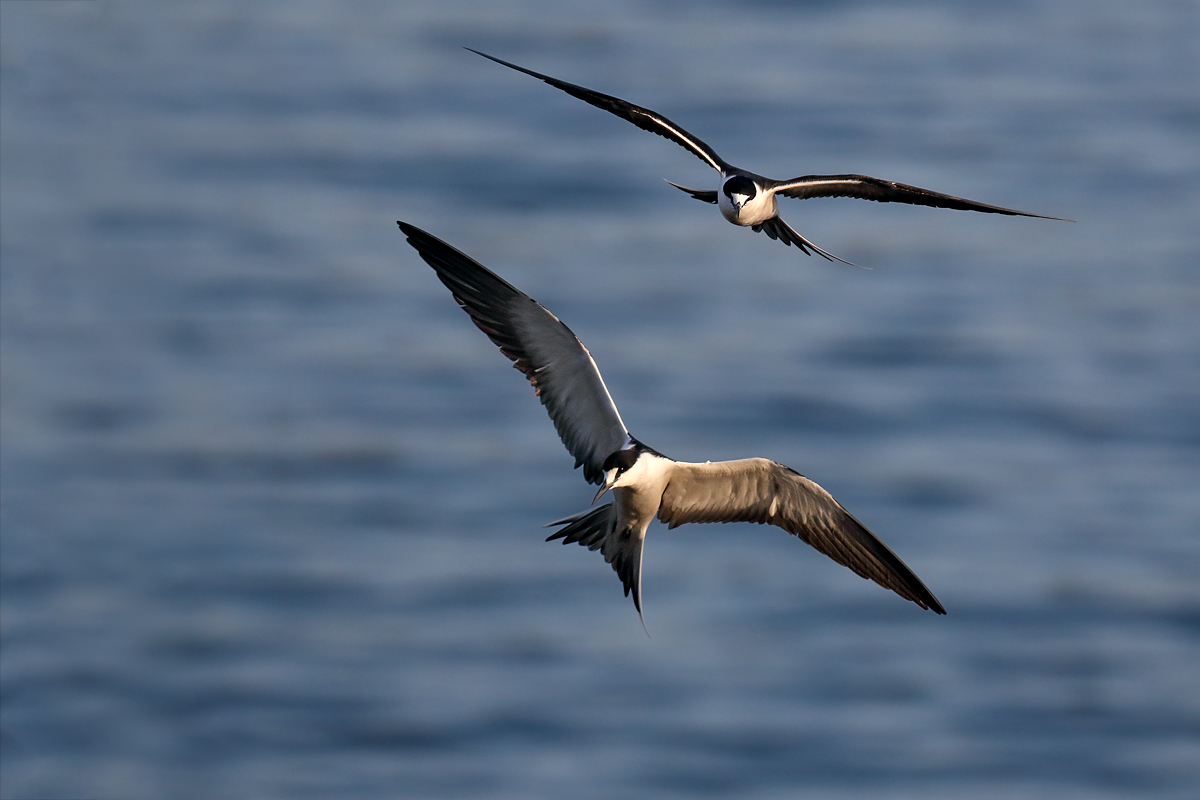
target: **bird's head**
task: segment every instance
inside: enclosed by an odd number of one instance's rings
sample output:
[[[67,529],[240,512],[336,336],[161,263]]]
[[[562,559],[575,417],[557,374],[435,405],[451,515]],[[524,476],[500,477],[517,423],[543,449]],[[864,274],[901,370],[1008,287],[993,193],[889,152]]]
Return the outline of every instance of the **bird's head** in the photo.
[[[736,210],[740,208],[757,195],[758,191],[753,180],[743,175],[736,175],[723,182],[722,191]]]
[[[629,471],[637,462],[642,454],[642,449],[635,447],[631,447],[613,452],[602,465],[605,473],[603,484],[593,499],[593,504],[609,490],[626,485],[623,481]]]

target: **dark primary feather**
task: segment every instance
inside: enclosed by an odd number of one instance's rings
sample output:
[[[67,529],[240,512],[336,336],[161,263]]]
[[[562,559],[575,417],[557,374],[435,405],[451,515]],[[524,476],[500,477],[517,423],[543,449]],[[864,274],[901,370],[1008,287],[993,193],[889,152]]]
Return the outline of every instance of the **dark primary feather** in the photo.
[[[912,571],[885,545],[851,515],[827,492],[814,482],[785,466],[764,458],[709,464],[691,464],[670,482],[663,495],[657,517],[672,528],[688,522],[748,522],[773,525],[797,536],[805,542],[862,577],[873,581],[922,607],[944,615],[944,608]]]
[[[710,166],[722,173],[730,167],[705,143],[665,117],[653,111],[614,97],[544,75],[470,48],[464,48],[485,58],[536,78],[575,97],[624,119],[644,130],[664,137],[686,148]]]
[[[475,323],[526,376],[546,408],[563,443],[576,460],[575,467],[583,466],[586,481],[597,485],[603,482],[603,463],[606,457],[626,443],[628,434],[589,352],[567,326],[535,301],[463,253],[418,228],[399,221],[401,230]]]
[[[862,175],[847,174],[823,176],[817,175],[805,176],[787,181],[770,181],[767,188],[774,188],[777,194],[800,199],[819,197],[849,197],[880,202],[894,202],[943,208],[1067,221],[1060,218],[1029,213],[981,203],[913,186]]]

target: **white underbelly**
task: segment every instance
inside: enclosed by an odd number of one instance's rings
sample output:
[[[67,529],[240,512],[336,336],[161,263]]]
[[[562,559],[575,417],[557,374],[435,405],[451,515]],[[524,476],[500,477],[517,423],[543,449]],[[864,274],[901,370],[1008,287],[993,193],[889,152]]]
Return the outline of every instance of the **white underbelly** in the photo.
[[[617,531],[632,528],[643,534],[658,511],[658,501],[648,492],[641,492],[628,488],[621,487],[613,490],[614,500],[618,514]]]

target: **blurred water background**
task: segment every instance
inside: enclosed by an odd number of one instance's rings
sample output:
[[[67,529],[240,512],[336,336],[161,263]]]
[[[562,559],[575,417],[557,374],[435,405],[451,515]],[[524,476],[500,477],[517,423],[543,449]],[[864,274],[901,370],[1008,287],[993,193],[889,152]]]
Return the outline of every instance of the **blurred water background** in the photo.
[[[3,798],[1195,798],[1200,784],[1200,8],[1193,2],[689,2],[131,3],[2,2],[2,60],[2,794]],[[647,638],[612,572],[595,553],[543,543],[541,524],[585,508],[591,495],[525,382],[470,323],[394,227],[401,218],[473,255],[549,307],[589,345],[633,433],[685,461],[767,455],[817,479],[908,562],[950,611],[938,618],[860,579],[775,529],[747,525],[650,528],[644,572]],[[466,45],[658,110],[704,138],[730,161],[773,177],[856,171],[1079,222],[1072,224],[841,200],[781,201],[785,219],[818,244],[871,270],[828,263],[731,225],[662,181],[709,187],[716,175],[679,147],[460,48]]]

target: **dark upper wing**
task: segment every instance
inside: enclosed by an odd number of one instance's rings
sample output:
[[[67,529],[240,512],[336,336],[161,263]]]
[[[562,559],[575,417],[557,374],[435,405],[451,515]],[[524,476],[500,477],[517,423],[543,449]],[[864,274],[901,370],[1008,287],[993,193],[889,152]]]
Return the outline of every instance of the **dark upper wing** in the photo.
[[[464,48],[490,60],[539,79],[575,97],[624,119],[647,131],[667,138],[686,148],[715,169],[723,173],[730,167],[708,145],[679,126],[654,111],[632,104],[626,101],[538,73],[470,48]]]
[[[548,412],[563,443],[576,460],[576,467],[583,465],[586,480],[594,485],[603,482],[603,461],[628,441],[628,433],[589,352],[567,326],[535,301],[469,257],[418,228],[398,222],[409,242],[435,271],[473,321],[528,378]]]
[[[881,202],[895,202],[936,207],[1067,221],[1060,218],[1035,214],[989,205],[904,184],[861,175],[836,175],[824,176],[814,175],[801,177],[786,181],[771,181],[767,188],[788,197],[803,199],[817,197],[850,197]]]
[[[863,577],[871,580],[924,608],[945,614],[943,607],[911,570],[885,545],[851,515],[827,492],[815,483],[785,466],[762,458],[702,464],[678,464],[662,497],[658,517],[671,527],[690,522],[729,522],[742,521],[773,525],[782,528]]]

